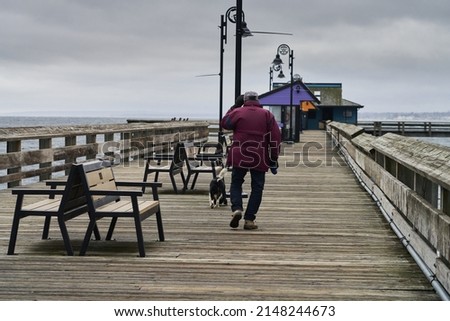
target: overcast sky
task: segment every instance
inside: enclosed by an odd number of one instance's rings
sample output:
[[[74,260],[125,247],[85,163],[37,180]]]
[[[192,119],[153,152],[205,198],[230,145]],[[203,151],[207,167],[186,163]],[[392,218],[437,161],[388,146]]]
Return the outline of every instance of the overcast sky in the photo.
[[[218,118],[219,94],[219,76],[195,77],[219,72],[220,16],[237,3],[233,0],[0,0],[0,115],[74,116],[163,117]],[[364,105],[364,112],[390,112],[450,111],[450,0],[318,0],[314,1],[292,0],[242,0],[246,21],[250,30],[288,32],[293,36],[256,34],[243,40],[242,75],[242,91],[252,90],[261,93],[269,90],[269,67],[280,44],[287,43],[294,52],[294,73],[303,77],[303,82],[342,82],[344,98]],[[228,23],[228,42],[225,47],[224,94],[224,111],[234,101],[235,24]]]

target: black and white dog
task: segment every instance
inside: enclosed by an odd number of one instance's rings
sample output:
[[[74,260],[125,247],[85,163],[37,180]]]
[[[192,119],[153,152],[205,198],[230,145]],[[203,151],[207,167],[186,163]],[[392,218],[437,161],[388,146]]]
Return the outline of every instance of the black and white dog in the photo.
[[[209,193],[210,207],[212,208],[216,208],[221,205],[227,205],[226,190],[226,189],[224,181],[224,177],[227,171],[227,168],[223,168],[217,177],[211,180],[210,184]]]

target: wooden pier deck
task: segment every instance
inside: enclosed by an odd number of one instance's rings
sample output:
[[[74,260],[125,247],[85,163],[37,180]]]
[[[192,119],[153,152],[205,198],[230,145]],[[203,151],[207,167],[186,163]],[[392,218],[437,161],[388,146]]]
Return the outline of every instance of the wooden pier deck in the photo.
[[[132,222],[118,221],[116,241],[92,241],[86,257],[66,257],[60,234],[54,221],[51,232],[52,240],[40,240],[43,218],[27,218],[21,223],[15,256],[6,256],[15,199],[10,190],[0,191],[0,300],[440,300],[434,290],[387,224],[373,201],[358,184],[351,171],[326,144],[325,131],[308,131],[301,135],[301,143],[286,147],[278,175],[267,175],[264,197],[257,221],[260,229],[256,231],[229,228],[230,208],[209,209],[207,192],[208,176],[200,176],[195,190],[182,195],[173,195],[168,177],[162,174],[163,188],[160,194],[166,241],[158,243],[154,219],[144,221],[147,257],[139,258]],[[86,216],[68,221],[68,228],[77,252],[87,226]],[[118,166],[114,169],[118,179],[142,179],[143,169],[134,163],[129,167]],[[297,153],[306,151],[309,145],[308,157],[299,158]],[[100,221],[101,232],[105,233],[107,221]]]

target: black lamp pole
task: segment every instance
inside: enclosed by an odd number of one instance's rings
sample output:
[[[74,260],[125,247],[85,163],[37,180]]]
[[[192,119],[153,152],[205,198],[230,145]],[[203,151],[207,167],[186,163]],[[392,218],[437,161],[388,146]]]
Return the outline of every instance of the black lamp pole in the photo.
[[[224,54],[224,44],[226,44],[227,40],[227,24],[226,20],[227,18],[223,15],[221,15],[221,23],[220,27],[221,31],[220,42],[220,68],[219,75],[220,81],[219,88],[220,86],[219,95],[219,123],[218,142],[221,142],[222,136],[222,129],[221,122],[223,115],[223,76]]]
[[[252,36],[251,31],[246,26],[244,13],[242,10],[242,0],[237,1],[237,2],[241,9],[239,11],[238,7],[231,7],[227,10],[226,14],[221,16],[221,23],[220,27],[221,31],[220,42],[220,70],[219,74],[220,78],[219,107],[219,142],[222,137],[222,128],[220,124],[223,114],[223,74],[224,52],[224,46],[227,42],[227,20],[236,24],[236,55],[235,96],[235,100],[241,93],[241,63],[242,41],[242,37]]]
[[[293,134],[293,58],[294,60],[293,54],[293,50],[290,50],[289,54],[289,58],[290,78],[290,127],[289,138],[290,142],[293,142],[294,141]]]
[[[271,66],[269,69],[269,91],[273,90],[272,89],[273,75],[273,69]]]
[[[237,0],[236,3],[236,55],[235,60],[236,58],[235,65],[235,100],[241,93],[241,70],[242,64],[241,66],[242,56],[242,11],[242,0]]]

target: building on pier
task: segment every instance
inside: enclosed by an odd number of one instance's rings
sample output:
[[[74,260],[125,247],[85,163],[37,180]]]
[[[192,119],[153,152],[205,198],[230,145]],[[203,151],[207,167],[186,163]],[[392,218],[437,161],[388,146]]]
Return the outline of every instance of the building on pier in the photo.
[[[336,121],[344,123],[357,124],[358,118],[358,110],[364,106],[343,98],[342,93],[342,83],[303,83],[302,79],[297,79],[292,83],[280,84],[274,83],[271,91],[264,93],[259,96],[260,102],[263,106],[268,106],[278,121],[283,132],[283,138],[286,140],[290,136],[298,142],[299,134],[302,130],[309,129],[323,129],[326,121]],[[291,113],[291,86],[292,88],[292,103],[293,109]],[[289,135],[291,126],[293,134]]]

